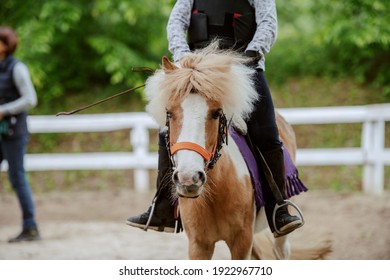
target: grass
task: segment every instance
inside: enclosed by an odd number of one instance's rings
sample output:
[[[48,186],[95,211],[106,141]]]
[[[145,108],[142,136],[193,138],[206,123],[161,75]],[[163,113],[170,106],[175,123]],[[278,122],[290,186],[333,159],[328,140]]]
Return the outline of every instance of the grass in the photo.
[[[349,80],[339,80],[335,81],[317,78],[289,79],[285,84],[275,85],[270,81],[271,91],[274,97],[275,106],[281,108],[359,105],[383,102],[382,97],[369,87],[358,85]],[[69,171],[29,172],[28,177],[34,192],[45,192],[55,190],[67,191],[76,190],[100,190],[116,188],[134,188],[132,170],[104,170],[102,171]],[[28,153],[66,152],[123,151],[132,149],[129,140],[129,131],[123,130],[107,133],[77,133],[55,134],[32,134],[28,148]],[[306,125],[294,126],[299,148],[330,147],[359,147],[361,142],[361,124],[336,124],[332,125]],[[362,166],[308,167],[303,166],[299,168],[302,179],[310,189],[330,189],[340,191],[357,191],[362,189]],[[123,90],[123,88],[107,88],[100,91],[96,89],[90,94],[82,94],[74,95],[62,102],[62,106],[34,109],[33,114],[54,114],[59,111],[66,111],[81,107]],[[84,113],[97,113],[143,111],[144,104],[139,97],[140,93],[127,95],[92,108]],[[10,191],[9,181],[5,179],[6,174],[2,173],[1,176],[0,191]],[[385,183],[386,189],[390,190],[390,167],[386,167],[385,174]],[[152,150],[157,151],[157,136],[154,131],[151,135]],[[389,123],[386,124],[386,147],[390,146]],[[150,182],[154,182],[155,171],[149,171],[152,177]]]

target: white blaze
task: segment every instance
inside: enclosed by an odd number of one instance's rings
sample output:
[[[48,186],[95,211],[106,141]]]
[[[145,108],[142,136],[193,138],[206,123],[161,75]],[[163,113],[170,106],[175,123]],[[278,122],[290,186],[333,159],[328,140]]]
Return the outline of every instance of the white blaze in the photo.
[[[190,142],[195,143],[205,148],[205,125],[208,109],[207,103],[203,98],[196,94],[190,94],[181,104],[183,111],[183,119],[182,130],[178,138],[177,142]],[[186,150],[181,150],[175,153],[175,161],[177,165],[177,170],[183,175],[190,175],[195,171],[204,170],[204,159],[197,152]]]

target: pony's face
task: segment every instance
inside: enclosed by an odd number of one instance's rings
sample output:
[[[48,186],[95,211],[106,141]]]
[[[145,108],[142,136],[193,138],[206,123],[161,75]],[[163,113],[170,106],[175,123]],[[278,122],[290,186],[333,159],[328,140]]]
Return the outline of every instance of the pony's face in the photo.
[[[191,147],[200,147],[206,153],[212,154],[214,148],[218,140],[219,117],[222,113],[221,105],[217,102],[209,101],[200,94],[196,93],[192,93],[180,100],[171,101],[168,105],[167,110],[170,117],[169,122],[170,138],[171,144],[190,143]],[[173,159],[175,166],[172,177],[177,194],[182,197],[196,198],[200,195],[206,182],[206,174],[205,170],[207,161],[201,152],[195,150],[198,148],[192,149],[184,148],[176,151],[173,155]]]
[[[162,61],[162,68],[149,78],[146,83],[145,92],[148,103],[146,109],[161,126],[165,126],[167,114],[169,117],[169,125],[171,148],[171,152],[174,162],[173,180],[178,195],[185,197],[196,197],[201,194],[206,181],[206,175],[207,161],[213,157],[215,146],[219,140],[220,123],[232,120],[233,125],[238,122],[247,118],[253,107],[253,103],[257,100],[257,93],[253,86],[252,77],[255,71],[243,64],[246,60],[236,53],[230,52],[222,52],[217,49],[217,45],[213,45],[202,50],[198,53],[194,53],[181,58],[179,65],[172,64],[165,56]]]

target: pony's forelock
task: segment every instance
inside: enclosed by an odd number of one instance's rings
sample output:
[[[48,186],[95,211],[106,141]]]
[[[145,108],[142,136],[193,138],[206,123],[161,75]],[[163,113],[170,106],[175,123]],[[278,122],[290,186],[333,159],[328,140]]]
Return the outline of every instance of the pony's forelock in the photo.
[[[166,73],[162,70],[159,70],[147,80],[146,85],[145,92],[148,103],[146,109],[156,120],[160,125],[164,125],[165,121],[165,110],[170,100],[178,100],[191,93],[195,93],[203,95],[207,99],[219,102],[228,118],[238,117],[247,119],[253,108],[253,104],[258,96],[254,87],[253,80],[254,70],[248,67],[243,64],[248,60],[236,52],[227,50],[219,50],[216,41],[206,48],[187,55],[181,59],[177,69]]]
[[[145,89],[145,95],[147,100],[146,111],[147,112],[152,115],[152,116],[160,126],[164,126],[165,122],[167,102],[168,102],[168,93],[161,88],[161,84],[164,82],[165,74],[162,70],[158,70],[151,76],[147,79]]]

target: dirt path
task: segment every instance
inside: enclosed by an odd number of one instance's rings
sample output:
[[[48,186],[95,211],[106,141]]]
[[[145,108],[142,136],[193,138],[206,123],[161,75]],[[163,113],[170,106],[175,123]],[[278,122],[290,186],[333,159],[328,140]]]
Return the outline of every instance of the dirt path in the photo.
[[[42,238],[39,242],[12,244],[7,243],[7,239],[19,231],[20,215],[16,199],[13,195],[0,194],[0,259],[52,259],[56,260],[77,259],[105,260],[116,259],[187,259],[187,242],[185,234],[174,235],[150,231],[146,232],[126,226],[124,222],[128,216],[140,213],[148,206],[153,193],[141,194],[128,190],[121,191],[54,193],[36,195],[37,214]],[[331,238],[333,250],[326,259],[385,259],[390,260],[390,193],[386,193],[379,198],[356,193],[339,193],[319,191],[312,191],[297,197],[296,201],[305,214],[306,226],[291,235],[292,244],[298,243],[315,244],[324,238]],[[228,259],[229,255],[223,243],[217,245],[215,259]]]

